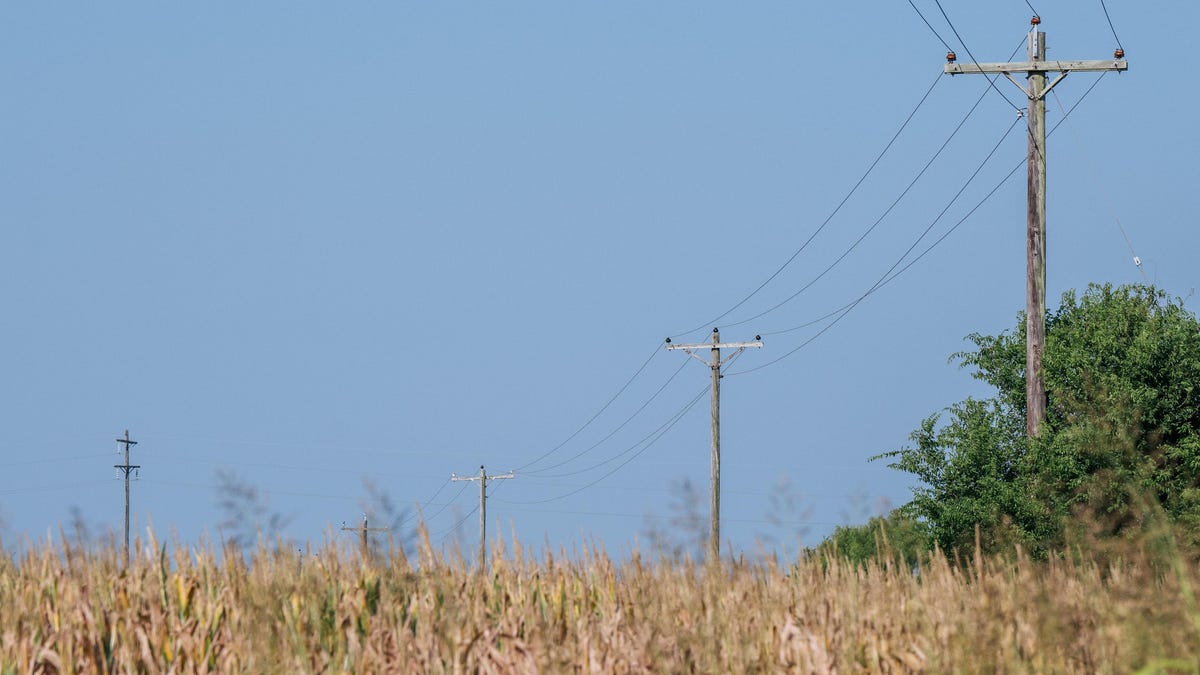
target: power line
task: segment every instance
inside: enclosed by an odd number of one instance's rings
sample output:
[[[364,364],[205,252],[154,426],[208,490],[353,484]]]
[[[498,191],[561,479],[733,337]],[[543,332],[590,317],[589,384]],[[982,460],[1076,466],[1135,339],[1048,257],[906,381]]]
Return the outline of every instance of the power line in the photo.
[[[939,0],[934,0],[942,15],[963,48],[976,66],[979,66],[978,62],[969,48],[961,37],[946,13]],[[1010,107],[1019,112],[1022,109],[1012,103],[1008,96],[1001,91],[995,84],[994,79],[989,79],[989,86],[1000,95]]]
[[[656,439],[656,435],[673,425],[678,418],[685,414],[699,397],[709,390],[707,386],[692,402],[684,406],[656,428],[636,442],[615,455],[590,466],[570,471],[553,474],[537,474],[541,478],[557,478],[578,475],[590,472],[605,466],[634,451],[644,444],[652,444]]]
[[[608,401],[581,426],[560,443],[533,460],[517,468],[516,471],[522,471],[536,464],[560,449],[576,437],[592,424],[604,411],[608,409],[617,398],[621,396],[635,379],[643,372],[659,351],[656,345],[655,349],[634,373]]]
[[[838,265],[866,239],[899,204],[909,193],[957,135],[987,95],[989,89],[985,88],[980,96],[941,145],[904,189],[861,235],[845,250],[818,274],[785,299],[754,315],[736,322],[724,324],[728,327],[734,327],[745,324],[760,318],[784,306],[806,291],[824,277]]]
[[[863,294],[854,300],[818,318],[791,328],[764,332],[763,335],[772,335],[790,332],[819,323],[832,316],[842,313],[834,322],[838,321],[862,300],[893,281],[922,259],[964,223],[996,193],[1026,162],[1022,161],[1017,164],[999,181],[967,213],[912,260],[894,272],[884,280],[873,285]],[[1099,77],[1089,86],[1075,103],[1064,113],[1064,117],[1047,132],[1047,136],[1053,135],[1056,131],[1097,86],[1106,73],[1101,72]],[[772,362],[750,370],[730,373],[730,376],[745,374],[774,363]],[[800,347],[806,346],[833,324],[805,341]]]
[[[953,51],[952,48],[948,43],[938,32],[926,18],[922,12],[917,7],[912,0],[908,0],[908,2],[924,23],[935,36],[945,47],[949,51]]]
[[[524,505],[530,505],[546,503],[566,498],[590,488],[612,475],[641,455],[670,430],[679,420],[683,418],[690,409],[695,406],[708,391],[710,387],[706,386],[664,427],[660,433],[651,440],[642,448],[616,467],[595,480],[569,492],[557,496],[539,500],[527,501],[514,501],[509,503]]]
[[[1104,0],[1100,0],[1100,3],[1109,26],[1115,40],[1119,49],[1123,52],[1123,47],[1115,30]]]
[[[545,467],[525,472],[531,475],[541,475],[548,471],[558,468],[584,456],[610,439],[628,424],[656,399],[687,365],[685,361],[664,383],[638,408],[619,425],[605,436],[584,450],[567,459]]]
[[[1019,116],[1010,125],[988,154],[955,195],[918,238],[876,282],[873,286],[847,306],[834,320],[796,347],[780,356],[764,364],[749,369],[728,374],[731,376],[744,375],[773,365],[791,356],[809,344],[829,330],[835,325],[875,290],[903,261],[908,255],[941,219],[979,174],[1020,120]]]
[[[929,97],[939,80],[935,79],[895,133],[861,176],[833,210],[800,247],[793,252],[788,259],[750,293],[719,315],[688,330],[672,334],[672,338],[680,338],[718,323],[727,316],[752,298],[770,283],[792,263],[826,227],[856,192],[890,149]]]

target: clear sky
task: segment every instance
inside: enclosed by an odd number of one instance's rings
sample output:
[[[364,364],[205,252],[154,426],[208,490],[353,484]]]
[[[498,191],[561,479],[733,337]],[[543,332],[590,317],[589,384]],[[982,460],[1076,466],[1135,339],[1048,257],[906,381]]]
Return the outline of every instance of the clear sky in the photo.
[[[912,481],[867,458],[902,445],[923,417],[983,388],[947,360],[969,333],[1010,329],[1024,305],[1024,168],[915,265],[818,336],[826,322],[787,332],[859,298],[933,225],[902,265],[947,232],[1025,157],[1025,136],[1013,108],[979,76],[941,77],[945,48],[908,2],[287,2],[5,3],[0,9],[0,421],[0,512],[5,543],[44,537],[77,508],[93,529],[121,528],[123,496],[114,439],[128,427],[135,441],[134,525],[190,540],[218,534],[217,470],[233,471],[291,519],[287,536],[318,541],[327,527],[359,519],[367,478],[404,506],[424,501],[432,531],[474,546],[476,488],[449,475],[518,469],[516,479],[496,484],[488,519],[532,544],[570,545],[595,538],[618,550],[675,513],[681,482],[691,480],[706,514],[709,455],[707,397],[664,428],[708,384],[708,369],[661,343],[704,340],[714,324],[728,341],[763,335],[766,345],[731,363],[722,390],[724,537],[737,551],[807,542],[905,501]],[[1131,64],[1127,74],[1106,74],[1049,142],[1049,299],[1093,281],[1140,282],[1119,219],[1148,277],[1195,308],[1198,132],[1192,47],[1200,19],[1197,3],[1109,1],[1108,11]],[[941,2],[978,61],[1005,61],[1023,43],[1030,12],[1024,2]],[[1107,59],[1117,44],[1098,2],[1036,1],[1053,59]],[[1047,102],[1051,126],[1096,82],[1096,74],[1071,74]],[[934,1],[913,0],[936,31],[970,61]],[[915,108],[911,122],[842,209],[820,228]],[[885,219],[879,220],[982,96],[961,130]],[[801,250],[788,267],[734,312],[713,322]],[[1017,88],[1002,78],[995,86],[1020,107]]]

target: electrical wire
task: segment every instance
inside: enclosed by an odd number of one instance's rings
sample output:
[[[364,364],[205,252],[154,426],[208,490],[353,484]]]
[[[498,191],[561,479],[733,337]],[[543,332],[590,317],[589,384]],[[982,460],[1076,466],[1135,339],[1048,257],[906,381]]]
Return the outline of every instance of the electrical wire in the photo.
[[[426,523],[430,522],[444,511],[447,507],[456,502],[469,485],[469,483],[464,482],[457,493],[449,500],[441,505],[441,507],[429,516],[422,516],[422,520]]]
[[[694,402],[686,405],[670,417],[658,427],[632,445],[613,456],[590,466],[575,470],[551,474],[539,474],[539,478],[557,478],[573,476],[589,472],[609,464],[632,452],[644,444],[652,443],[656,435],[669,427],[690,409]],[[698,400],[707,389],[700,392],[694,400]]]
[[[431,538],[436,537],[440,537],[438,543],[441,544],[444,539],[459,528],[464,522],[477,512],[480,506],[476,505],[475,507],[450,527],[446,528],[431,536]]]
[[[512,501],[508,503],[522,505],[532,505],[546,503],[566,498],[590,488],[609,477],[636,459],[667,433],[692,409],[711,388],[706,386],[702,391],[688,403],[662,431],[641,449],[617,466],[595,480],[567,493],[544,499],[527,501]]]
[[[421,513],[421,504],[428,505],[432,504],[433,502],[446,486],[450,484],[452,480],[447,478],[437,489],[430,498],[427,499],[423,502],[418,502],[418,507],[416,512],[406,516],[399,521],[398,525],[402,526],[417,516]]]
[[[1040,17],[1039,13],[1029,1],[1030,0],[1025,0],[1025,3],[1029,8],[1033,14],[1033,16]]]
[[[997,192],[1026,162],[1022,161],[1018,163],[956,223],[936,239],[923,251],[880,283],[876,283],[858,298],[818,318],[791,328],[762,333],[764,336],[790,332],[819,323],[832,316],[842,313],[833,323],[838,321],[861,301],[883,287],[889,284],[923,258],[963,224]],[[1063,118],[1048,131],[1047,136],[1053,135],[1057,130],[1095,88],[1106,73],[1102,72],[1097,78],[1071,107],[1065,111]],[[832,324],[803,343],[801,348],[811,342],[822,333],[831,328]],[[771,364],[769,363],[754,369],[731,373],[730,377],[748,373]]]
[[[1118,47],[1123,51],[1123,47],[1115,30],[1104,0],[1100,0],[1100,3],[1109,26]]]
[[[545,467],[526,472],[526,474],[539,475],[567,464],[587,454],[610,439],[636,417],[659,396],[674,379],[690,364],[685,360],[658,390],[651,396],[636,410],[619,425],[605,436],[584,450],[567,459]]]
[[[924,23],[940,42],[944,45],[948,52],[953,50],[949,44],[938,32],[926,18],[922,12],[917,7],[912,0],[908,0],[908,2]]]
[[[791,356],[821,336],[839,322],[867,297],[873,293],[877,288],[907,257],[941,219],[975,179],[995,154],[1020,120],[1018,116],[1010,125],[988,154],[949,202],[918,238],[869,289],[857,298],[832,321],[815,334],[784,354],[764,364],[728,375],[730,376],[743,375],[769,367]]]
[[[1105,202],[1120,231],[1134,263],[1146,283],[1151,283],[1122,223],[1109,194],[1106,190],[1101,190]],[[1096,184],[1101,184],[1097,175],[1096,166],[1089,153],[1081,135],[1070,121],[1061,100],[1053,89],[1051,92],[1060,108],[1064,113],[1063,119],[1075,137],[1084,156],[1085,162],[1092,173]]]
[[[616,399],[622,395],[630,385],[645,369],[662,348],[656,344],[654,350],[634,373],[608,401],[578,429],[557,445],[531,461],[519,467],[514,471],[521,471],[538,463],[563,447],[586,429],[604,412],[609,408]]]
[[[779,309],[806,291],[829,273],[857,248],[892,212],[916,185],[957,135],[988,94],[989,88],[985,88],[980,96],[937,150],[933,154],[916,175],[893,201],[855,241],[819,273],[797,290],[783,300],[754,315],[736,322],[724,324],[727,327],[735,327],[751,322]]]
[[[942,15],[961,45],[976,66],[979,67],[979,63],[954,26],[940,2],[940,0],[934,0]],[[996,86],[994,80],[989,80],[991,88],[997,92],[1015,111],[1019,112],[1022,109],[1012,103],[1010,99]]]
[[[682,338],[701,329],[711,326],[735,311],[756,295],[782,273],[811,243],[827,226],[870,175],[893,145],[926,101],[942,77],[940,72],[895,133],[857,181],[827,217],[790,257],[752,291],[747,295],[716,317],[693,328],[673,334],[673,338]]]

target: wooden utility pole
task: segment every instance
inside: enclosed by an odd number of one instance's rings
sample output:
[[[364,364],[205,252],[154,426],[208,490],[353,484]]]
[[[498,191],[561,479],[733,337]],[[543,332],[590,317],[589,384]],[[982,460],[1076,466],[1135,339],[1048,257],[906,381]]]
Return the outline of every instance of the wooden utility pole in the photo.
[[[708,366],[711,371],[711,386],[710,390],[711,414],[710,515],[709,553],[711,562],[719,561],[720,480],[720,383],[722,366],[747,348],[763,348],[761,337],[756,335],[753,342],[720,343],[719,328],[713,328],[711,343],[672,344],[670,338],[666,338],[666,350],[681,350]],[[712,351],[708,362],[696,355],[695,351],[706,348]],[[720,352],[722,348],[735,349],[735,352],[722,359]]]
[[[480,572],[486,571],[486,487],[488,480],[512,479],[516,477],[512,471],[506,474],[488,475],[483,465],[481,465],[479,474],[475,476],[459,476],[452,474],[451,481],[479,481],[480,486],[479,521],[479,552],[478,556]]]
[[[344,531],[360,532],[360,537],[361,553],[363,561],[369,560],[369,542],[368,533],[373,532],[382,532],[387,531],[391,528],[369,528],[367,515],[364,512],[361,527],[347,527],[344,523],[340,529]]]
[[[126,429],[123,438],[116,439],[117,442],[124,445],[124,453],[125,459],[124,464],[114,465],[114,467],[122,471],[124,475],[124,561],[128,566],[130,554],[130,532],[129,528],[130,518],[130,473],[140,471],[140,465],[130,465],[130,447],[138,443],[131,440],[128,429]]]
[[[958,64],[954,52],[948,53],[944,72],[948,74],[1002,74],[1025,94],[1029,102],[1027,118],[1028,130],[1027,231],[1027,317],[1026,374],[1027,436],[1036,437],[1046,416],[1046,394],[1042,365],[1045,331],[1046,255],[1046,155],[1045,96],[1071,72],[1126,71],[1128,66],[1122,49],[1117,49],[1112,60],[1084,61],[1046,61],[1046,34],[1039,30],[1040,18],[1033,16],[1028,41],[1028,58],[1024,62]],[[1012,75],[1024,72],[1028,86],[1020,84]],[[1047,72],[1059,73],[1047,86]]]

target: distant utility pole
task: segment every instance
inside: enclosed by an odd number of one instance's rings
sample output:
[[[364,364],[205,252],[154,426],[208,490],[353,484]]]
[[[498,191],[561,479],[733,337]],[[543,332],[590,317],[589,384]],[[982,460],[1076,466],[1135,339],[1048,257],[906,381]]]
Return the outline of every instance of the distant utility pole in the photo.
[[[124,541],[125,545],[124,562],[128,566],[130,553],[130,535],[129,531],[130,513],[130,472],[141,470],[139,465],[130,465],[130,449],[132,445],[137,445],[136,441],[131,440],[128,429],[126,429],[123,437],[115,440],[124,446],[125,463],[113,467],[123,471],[124,475]]]
[[[368,533],[373,532],[382,532],[387,531],[391,528],[369,528],[367,515],[364,512],[361,527],[347,527],[344,523],[340,530],[345,531],[360,532],[361,551],[362,559],[365,561],[369,559],[369,554]]]
[[[711,369],[711,461],[710,484],[710,525],[709,546],[710,560],[715,563],[719,558],[720,482],[720,419],[719,415],[721,367],[730,360],[748,348],[763,348],[763,343],[757,334],[753,342],[720,343],[719,328],[713,328],[711,343],[679,344],[672,344],[670,338],[666,338],[666,350],[682,350]],[[708,362],[696,355],[695,350],[711,349],[711,358]],[[720,353],[721,348],[737,350],[722,360]]]
[[[944,72],[948,74],[1002,74],[1022,91],[1029,100],[1028,116],[1027,249],[1027,330],[1026,361],[1027,436],[1036,437],[1046,416],[1046,396],[1042,362],[1045,332],[1046,246],[1046,157],[1045,96],[1071,72],[1126,71],[1128,66],[1121,48],[1116,49],[1113,60],[1085,61],[1046,61],[1046,34],[1038,29],[1041,19],[1034,15],[1028,39],[1028,61],[1008,63],[958,64],[954,52],[948,52]],[[1012,76],[1022,72],[1027,76],[1028,87],[1024,86]],[[1058,72],[1058,76],[1047,86],[1046,72]]]
[[[511,470],[506,474],[488,475],[483,465],[481,465],[479,474],[475,476],[459,476],[452,474],[451,480],[456,482],[463,481],[479,481],[480,485],[479,522],[479,563],[481,572],[486,571],[486,485],[489,480],[511,479],[516,477]]]

